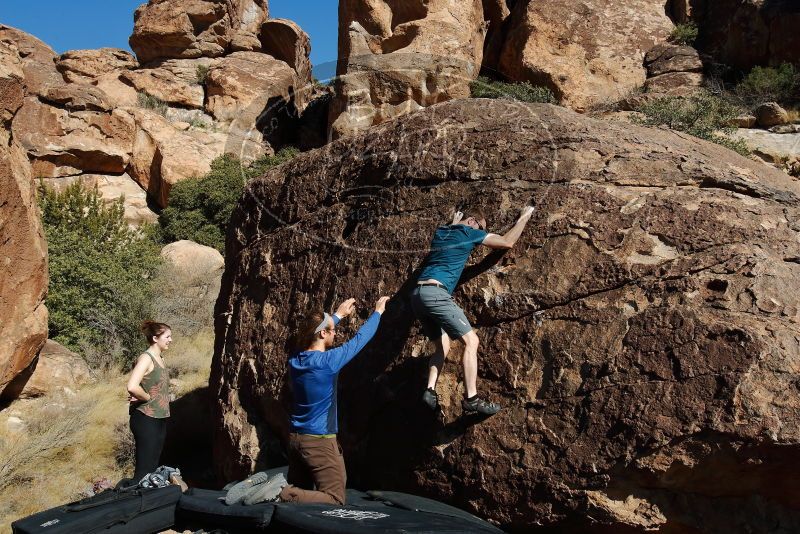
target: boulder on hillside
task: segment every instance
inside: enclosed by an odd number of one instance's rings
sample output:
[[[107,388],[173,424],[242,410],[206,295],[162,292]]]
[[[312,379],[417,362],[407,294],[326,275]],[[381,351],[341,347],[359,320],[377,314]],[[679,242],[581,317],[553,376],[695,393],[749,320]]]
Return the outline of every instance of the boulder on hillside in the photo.
[[[14,136],[27,151],[36,177],[55,177],[76,175],[84,172],[110,174],[120,174],[125,171],[131,158],[134,131],[134,125],[127,115],[117,110],[111,112],[79,111],[92,106],[99,97],[94,93],[98,90],[90,86],[72,85],[60,91],[64,99],[51,96],[46,97],[74,103],[75,111],[47,105],[35,97],[27,97],[14,118],[12,128]],[[98,108],[106,105],[97,104]]]
[[[48,315],[44,300],[47,290],[47,247],[35,198],[34,183],[29,163],[22,148],[13,143],[9,145],[0,137],[0,179],[2,183],[0,190],[0,227],[3,236],[0,242],[0,264],[4,273],[0,278],[0,370],[0,397],[13,398],[13,392],[5,392],[7,385],[30,366],[47,338],[47,323]]]
[[[784,109],[778,104],[774,102],[768,102],[758,106],[754,112],[757,120],[758,125],[764,128],[770,128],[774,126],[783,125],[789,123],[789,116],[786,110]]]
[[[359,315],[339,325],[344,339],[352,336],[379,295],[393,295],[376,336],[339,376],[339,433],[351,482],[364,487],[386,487],[435,497],[493,520],[512,531],[555,528],[572,532],[741,532],[762,530],[766,520],[793,528],[800,523],[800,505],[792,489],[800,474],[800,397],[797,393],[800,364],[800,185],[789,177],[716,145],[676,132],[590,118],[560,107],[499,100],[467,99],[440,104],[304,154],[250,182],[231,219],[226,244],[226,270],[215,312],[217,334],[210,386],[217,403],[214,418],[216,468],[223,479],[236,479],[281,456],[268,447],[286,441],[289,391],[286,385],[286,351],[298,317],[310,310],[330,310],[348,296],[359,299]],[[538,209],[516,246],[506,253],[478,250],[455,294],[480,336],[479,391],[505,408],[487,420],[461,416],[460,343],[455,343],[438,385],[443,418],[430,413],[420,402],[432,346],[424,340],[407,298],[435,227],[450,219],[457,206],[483,204],[492,231],[504,232],[529,201]]]
[[[482,59],[485,30],[481,0],[456,1],[452,0],[394,2],[389,0],[346,0],[339,3],[339,57],[337,68],[336,94],[330,108],[330,129],[334,138],[363,131],[371,126],[439,102],[470,96],[469,83],[478,76]]]
[[[254,36],[258,33],[260,26],[268,17],[267,0],[232,0],[224,2],[217,0],[151,0],[138,8],[134,15],[134,31],[129,40],[130,45],[142,65],[158,60],[183,58],[220,57],[229,52],[232,39],[237,34],[248,33]]]
[[[800,34],[796,31],[800,24],[800,4],[794,1],[748,0],[692,0],[691,19],[698,24],[700,30],[696,45],[699,50],[712,56],[717,61],[740,70],[748,70],[757,65],[768,65],[777,66],[786,61],[800,67]]]
[[[22,31],[0,23],[0,64],[7,64],[16,63],[23,72],[27,93],[41,95],[51,88],[65,83],[55,66],[56,54],[49,46],[33,36]]]
[[[586,110],[595,104],[618,101],[643,86],[646,78],[646,70],[643,65],[645,53],[655,45],[665,41],[674,26],[665,13],[663,0],[569,0],[562,2],[521,1],[516,3],[505,25],[504,33],[495,64],[486,65],[512,81],[525,81],[550,88],[562,104],[580,111]]]
[[[92,376],[90,368],[82,357],[56,342],[48,339],[45,343],[36,361],[10,384],[6,389],[6,393],[16,389],[20,390],[12,397],[21,399],[39,397],[59,391],[74,391],[91,380]]]

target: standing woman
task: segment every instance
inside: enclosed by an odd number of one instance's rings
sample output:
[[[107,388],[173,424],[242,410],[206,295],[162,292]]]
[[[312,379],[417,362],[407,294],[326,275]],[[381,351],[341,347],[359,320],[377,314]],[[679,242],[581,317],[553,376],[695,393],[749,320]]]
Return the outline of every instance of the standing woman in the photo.
[[[170,327],[166,324],[152,321],[145,321],[140,328],[150,345],[148,349],[140,355],[127,383],[127,390],[130,395],[130,427],[135,440],[135,467],[134,482],[138,482],[146,475],[157,469],[166,434],[166,423],[169,416],[169,374],[162,357],[163,351],[167,350],[172,340]]]

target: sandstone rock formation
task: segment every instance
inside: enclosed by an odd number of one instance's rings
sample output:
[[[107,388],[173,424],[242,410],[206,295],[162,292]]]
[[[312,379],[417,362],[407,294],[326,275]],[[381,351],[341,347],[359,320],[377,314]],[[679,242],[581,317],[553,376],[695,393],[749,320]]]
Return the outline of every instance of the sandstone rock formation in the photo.
[[[56,64],[58,71],[62,73],[64,80],[70,83],[90,83],[103,76],[121,71],[134,69],[138,67],[138,62],[132,54],[122,49],[110,48],[102,48],[98,49],[78,50],[68,51],[60,56]]]
[[[569,532],[731,532],[760,531],[767,520],[788,532],[800,528],[800,505],[792,488],[800,473],[796,460],[800,447],[798,384],[800,320],[800,224],[800,186],[789,177],[720,147],[676,132],[594,120],[554,106],[472,99],[445,103],[302,155],[250,184],[232,218],[227,243],[226,271],[215,311],[217,337],[210,386],[218,403],[214,421],[217,470],[227,481],[282,458],[276,451],[287,433],[286,349],[298,315],[309,310],[329,310],[350,295],[359,298],[359,316],[341,325],[343,337],[351,336],[379,294],[394,295],[375,338],[341,374],[339,382],[340,435],[352,485],[414,491],[457,505],[518,532],[553,526]],[[500,414],[483,421],[461,416],[460,345],[456,344],[438,386],[445,417],[440,421],[420,404],[430,351],[406,299],[434,228],[449,219],[456,206],[484,204],[492,231],[503,231],[532,198],[539,208],[517,246],[506,254],[477,252],[456,294],[480,336],[480,391],[506,406]]]
[[[75,175],[85,172],[98,173],[123,173],[130,161],[134,130],[134,123],[118,110],[112,112],[71,110],[45,104],[38,97],[32,96],[25,99],[24,104],[15,116],[12,128],[14,136],[27,151],[31,160],[35,177],[55,177]],[[85,90],[92,90],[92,86],[83,86]],[[82,100],[90,100],[89,95]]]
[[[213,60],[203,58],[195,60],[166,60],[155,67],[126,71],[120,78],[128,83],[138,92],[146,93],[155,97],[166,103],[182,107],[202,109],[205,95],[203,86],[198,77],[198,67],[207,69],[213,64]]]
[[[63,83],[62,77],[56,69],[55,62],[56,54],[51,48],[38,39],[15,28],[0,24],[0,63],[7,64],[17,63],[23,74],[28,94],[43,94],[49,89]]]
[[[248,35],[254,37],[259,32],[260,26],[268,17],[267,0],[152,0],[138,8],[134,15],[134,31],[128,42],[142,64],[164,59],[211,57],[220,57],[230,51],[231,42],[235,37],[240,41]]]
[[[3,274],[0,278],[0,380],[0,397],[7,397],[6,386],[17,376],[30,366],[47,338],[47,310],[43,302],[47,291],[47,249],[35,198],[33,177],[24,151],[14,142],[9,143],[5,121],[0,121],[0,234],[0,262]],[[7,87],[0,72],[0,88]]]
[[[647,75],[642,62],[648,50],[665,41],[673,26],[665,11],[663,1],[639,0],[540,2],[525,0],[516,3],[506,24],[502,44],[494,44],[497,61],[486,65],[512,81],[525,81],[549,87],[564,105],[582,111],[595,104],[620,100],[644,84]]]
[[[333,137],[356,133],[373,125],[441,101],[469,96],[469,82],[477,77],[482,59],[485,30],[481,0],[458,1],[454,0],[411,1],[379,0],[346,0],[339,3],[339,58],[336,97],[331,106],[330,124]]]
[[[209,171],[211,162],[224,151],[224,147],[218,144],[214,147],[204,144],[191,135],[176,129],[164,118],[158,114],[149,110],[136,108],[130,108],[123,110],[115,110],[135,124],[135,133],[132,150],[132,157],[126,172],[162,207],[166,207],[171,186],[183,179],[202,176]]]
[[[109,202],[117,201],[120,197],[124,197],[124,219],[132,226],[139,226],[145,223],[155,223],[159,216],[151,209],[148,203],[146,191],[125,172],[121,175],[84,174],[77,176],[61,178],[42,179],[45,185],[57,191],[61,191],[71,184],[77,181],[82,183],[85,187],[90,189],[97,188],[104,201]]]
[[[106,99],[113,107],[132,106],[137,104],[137,90],[129,84],[123,81],[122,76],[129,71],[138,67],[138,63],[133,55],[124,50],[112,48],[103,48],[95,50],[74,50],[62,54],[57,61],[56,67],[62,74],[64,80],[70,83],[94,85],[105,93]]]
[[[261,45],[261,51],[277,59],[285,62],[295,70],[297,77],[297,81],[294,88],[296,92],[312,82],[311,65],[309,59],[311,47],[309,36],[295,22],[285,19],[270,19],[262,24],[259,34],[259,38]]]
[[[800,4],[792,1],[756,0],[692,0],[691,19],[697,23],[700,29],[697,45],[700,50],[713,56],[718,61],[742,70],[747,70],[757,65],[779,65],[785,61],[800,66],[800,36],[796,30],[800,23]]]
[[[19,388],[19,392],[12,396],[21,399],[38,397],[58,391],[70,391],[74,393],[79,387],[92,379],[91,370],[82,357],[52,340],[47,340],[41,350],[36,361],[10,384],[5,391],[15,388]]]
[[[648,78],[644,86],[646,91],[673,96],[683,96],[695,91],[703,85],[703,64],[696,49],[686,46],[667,44],[661,44],[648,51],[644,60]]]

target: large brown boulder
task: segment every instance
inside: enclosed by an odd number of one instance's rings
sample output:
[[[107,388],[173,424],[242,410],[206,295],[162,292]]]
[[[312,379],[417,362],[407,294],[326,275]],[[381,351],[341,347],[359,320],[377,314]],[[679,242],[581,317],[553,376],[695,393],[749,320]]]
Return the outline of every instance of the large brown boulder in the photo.
[[[800,3],[793,1],[748,0],[692,0],[691,18],[698,24],[700,31],[696,45],[702,51],[712,55],[717,61],[746,71],[756,65],[779,65],[785,61],[800,67],[800,34],[796,31],[800,24]]]
[[[28,94],[43,94],[50,88],[63,84],[63,78],[56,68],[56,54],[49,46],[31,35],[7,25],[0,24],[0,64],[17,64],[23,73]]]
[[[477,77],[481,65],[485,32],[481,0],[458,1],[454,0],[411,1],[377,0],[345,0],[339,3],[339,60],[337,66],[336,94],[330,109],[331,132],[334,138],[363,131],[371,126],[439,102],[470,96],[469,83]]]
[[[497,61],[486,65],[512,81],[525,81],[550,88],[564,105],[582,111],[596,104],[618,101],[644,84],[647,74],[643,62],[646,52],[666,39],[674,25],[665,13],[663,0],[569,0],[561,2],[544,2],[525,0],[517,2],[505,26],[502,44],[495,44]]]
[[[47,266],[47,248],[35,198],[35,186],[29,163],[23,150],[13,142],[10,147],[0,134],[0,234],[0,263],[3,273],[0,277],[0,369],[0,397],[13,397],[13,393],[4,391],[8,384],[31,365],[47,338],[47,310],[44,304],[48,281]]]
[[[134,123],[118,109],[110,112],[91,110],[108,106],[102,98],[104,94],[92,86],[74,84],[55,94],[48,92],[48,99],[65,107],[50,106],[37,97],[27,97],[14,118],[12,129],[15,138],[27,151],[33,165],[34,174],[38,177],[55,177],[75,175],[85,172],[118,174],[124,172],[130,160],[134,133]]]
[[[441,104],[307,153],[251,182],[232,216],[226,246],[226,268],[215,312],[217,337],[210,386],[217,403],[214,418],[216,468],[223,479],[234,479],[281,458],[273,448],[285,444],[290,391],[286,386],[286,351],[299,313],[330,309],[347,296],[359,299],[359,316],[341,325],[343,338],[352,335],[378,295],[394,295],[376,336],[339,378],[340,436],[352,485],[420,493],[450,502],[522,533],[539,526],[559,526],[569,532],[634,532],[659,528],[672,532],[759,532],[766,516],[791,530],[800,524],[800,502],[792,488],[800,473],[800,401],[797,393],[800,263],[800,186],[789,177],[719,146],[679,133],[590,118],[559,107],[470,98]],[[538,210],[514,249],[505,254],[478,252],[455,295],[482,339],[479,357],[480,391],[505,406],[498,415],[482,421],[461,414],[460,344],[455,344],[438,386],[444,414],[440,420],[420,404],[431,346],[424,341],[406,299],[432,233],[460,205],[484,204],[492,231],[504,231],[532,198]]]
[[[217,120],[229,123],[233,121],[255,127],[257,118],[264,112],[270,102],[288,101],[291,89],[294,85],[295,71],[286,63],[263,53],[243,51],[233,53],[221,59],[209,70],[206,82],[207,93],[205,110]]]
[[[231,42],[236,35],[240,41],[245,33],[254,37],[259,32],[260,26],[268,17],[267,0],[151,0],[138,8],[134,15],[134,32],[128,40],[140,63],[146,64],[156,60],[178,58],[220,57],[230,51]]]
[[[294,90],[299,90],[306,85],[310,84],[312,80],[312,69],[309,58],[311,48],[310,39],[307,33],[301,29],[299,25],[288,19],[270,19],[261,26],[259,37],[262,51],[277,59],[285,62],[295,70],[297,75],[297,82]]]

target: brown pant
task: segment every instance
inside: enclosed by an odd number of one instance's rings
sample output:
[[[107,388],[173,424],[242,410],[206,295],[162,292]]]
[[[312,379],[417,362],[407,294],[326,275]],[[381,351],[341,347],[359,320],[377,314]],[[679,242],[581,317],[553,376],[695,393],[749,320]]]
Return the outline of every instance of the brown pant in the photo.
[[[322,438],[293,433],[290,434],[288,455],[289,467],[287,478],[288,485],[281,491],[280,500],[284,502],[345,504],[346,472],[342,452],[336,437]]]

